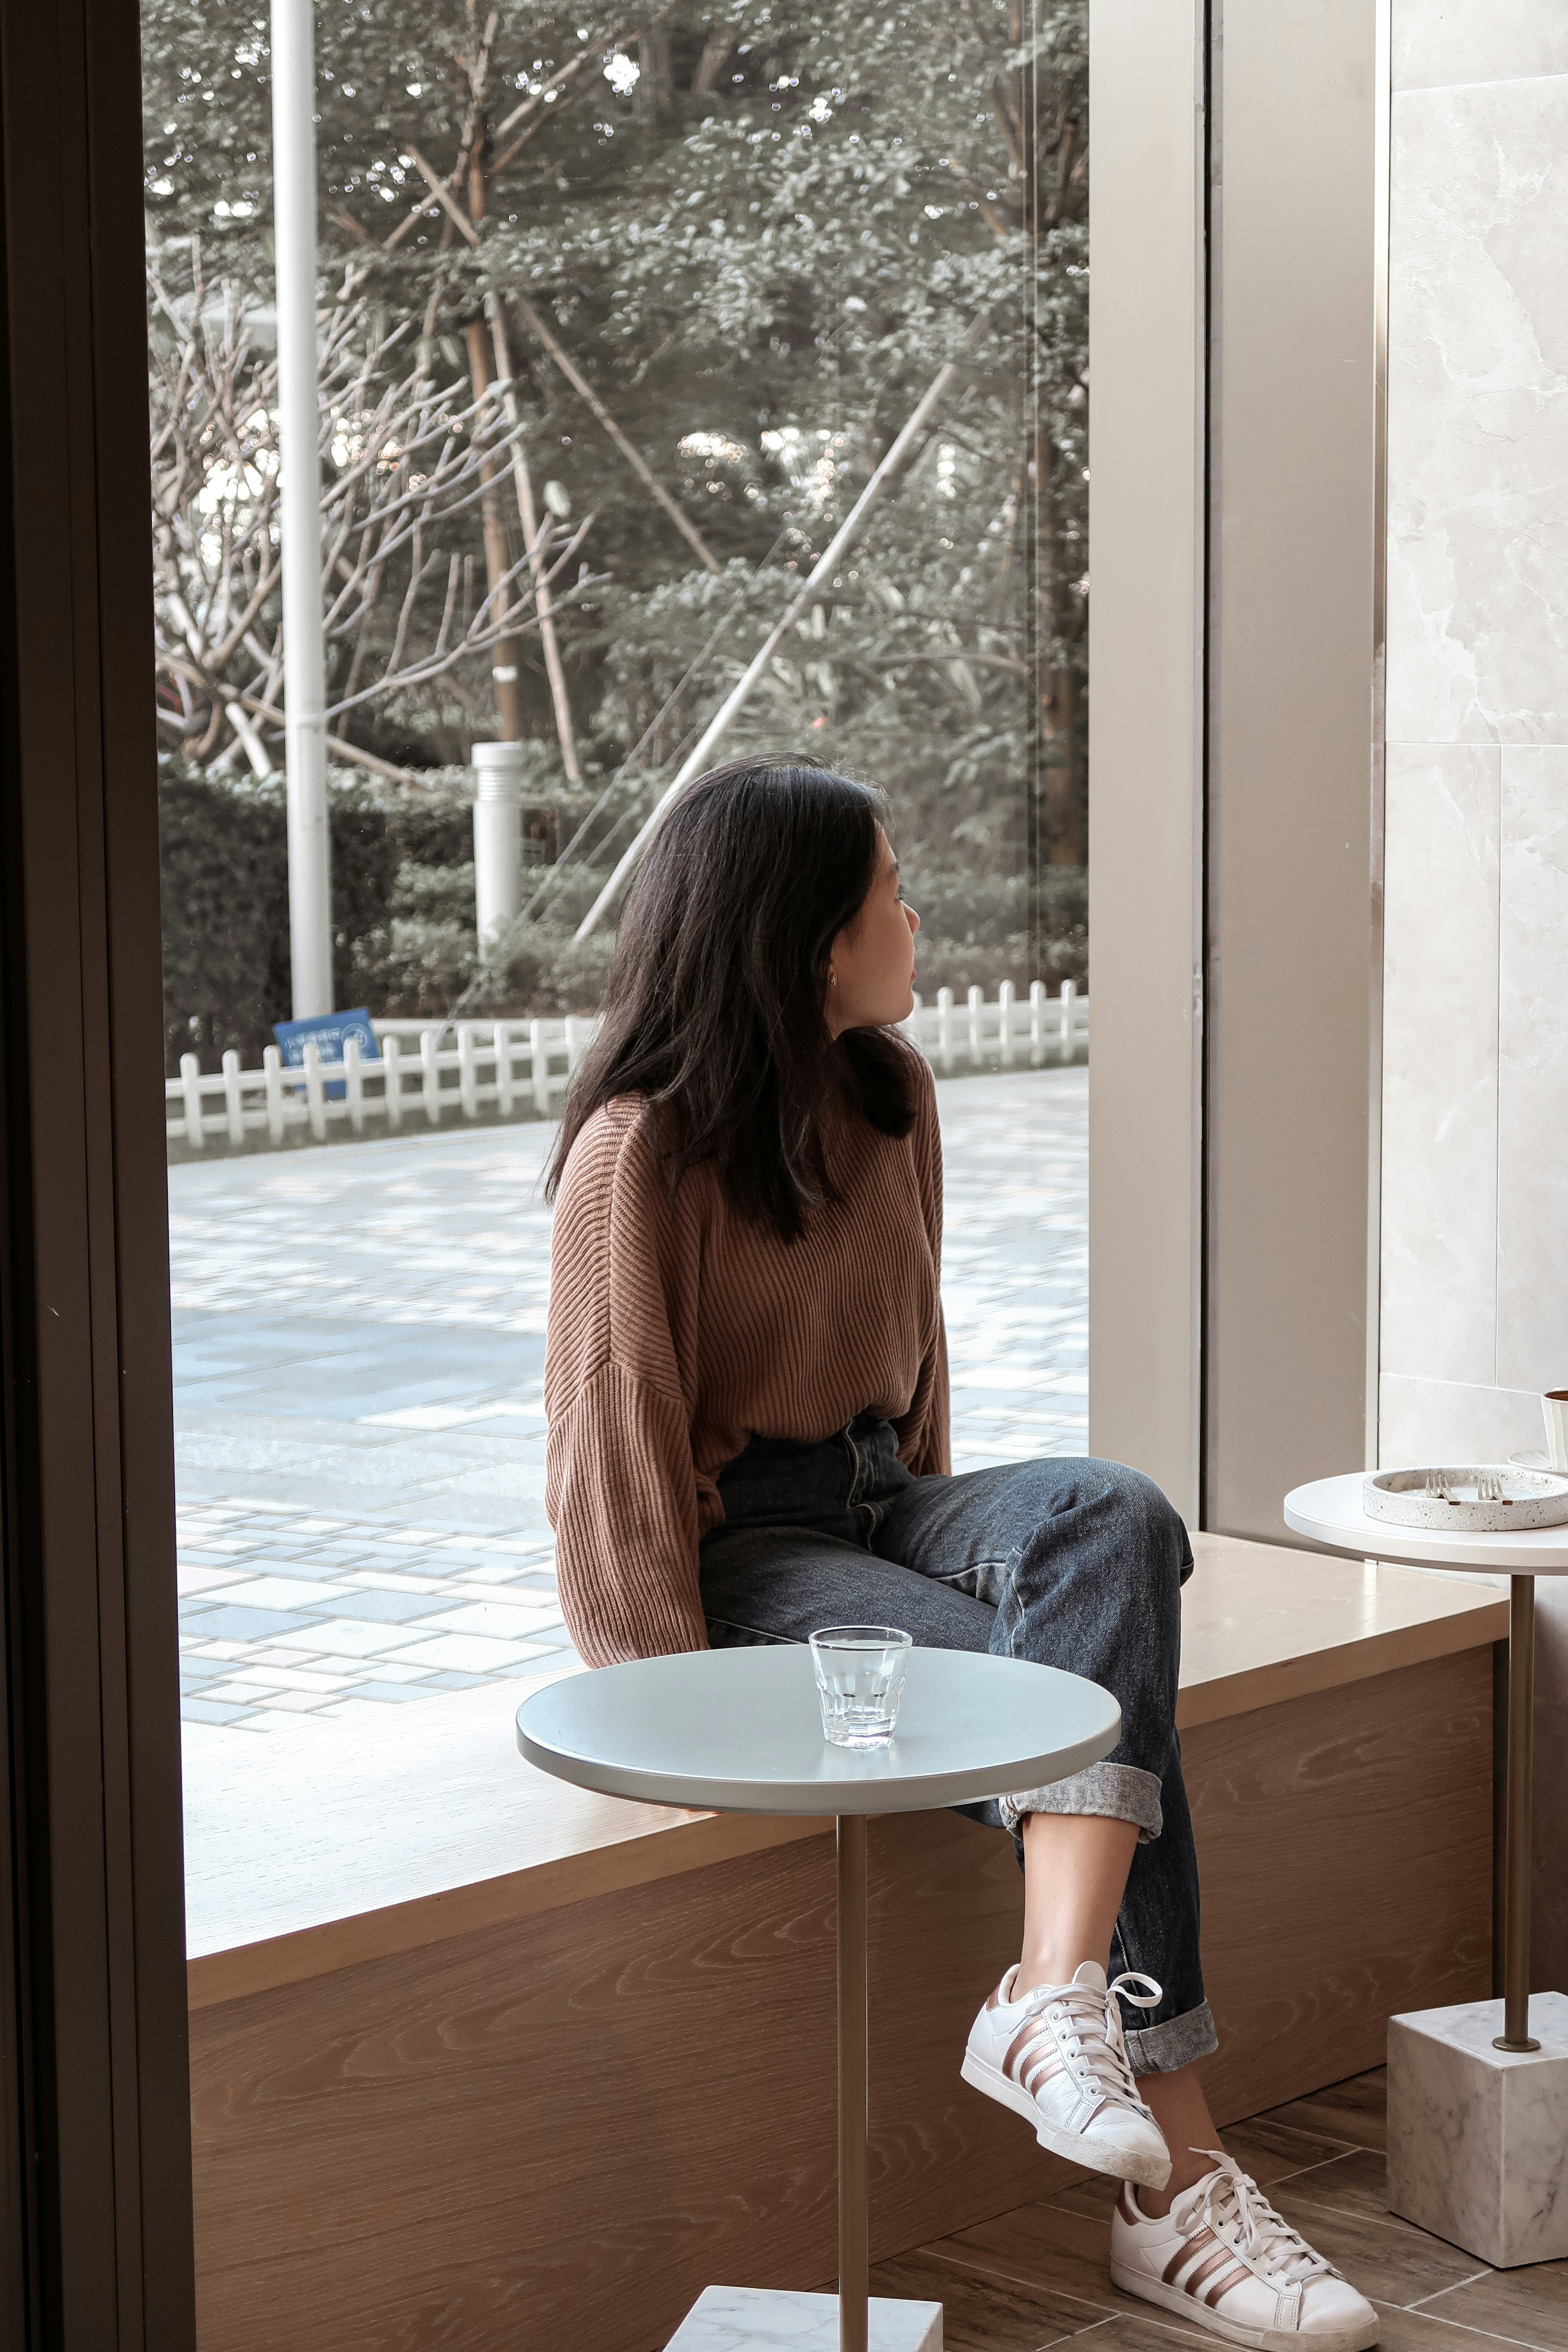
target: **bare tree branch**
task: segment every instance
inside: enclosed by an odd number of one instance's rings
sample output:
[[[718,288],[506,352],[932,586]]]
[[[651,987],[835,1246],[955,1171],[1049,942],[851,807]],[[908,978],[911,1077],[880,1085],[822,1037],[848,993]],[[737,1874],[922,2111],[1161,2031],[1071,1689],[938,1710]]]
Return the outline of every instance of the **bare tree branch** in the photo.
[[[329,719],[410,698],[539,624],[539,603],[582,542],[587,521],[571,535],[549,520],[474,611],[462,600],[488,476],[509,466],[519,425],[494,396],[472,402],[464,386],[436,387],[403,332],[378,338],[351,272],[321,314],[321,408],[323,618],[327,643]],[[257,773],[270,773],[282,719],[277,358],[253,339],[246,299],[233,288],[205,289],[197,257],[183,284],[153,272],[151,383],[155,609],[159,675],[178,696],[181,716],[163,707],[159,719],[197,761],[237,743]],[[554,597],[557,612],[599,583],[585,576]]]

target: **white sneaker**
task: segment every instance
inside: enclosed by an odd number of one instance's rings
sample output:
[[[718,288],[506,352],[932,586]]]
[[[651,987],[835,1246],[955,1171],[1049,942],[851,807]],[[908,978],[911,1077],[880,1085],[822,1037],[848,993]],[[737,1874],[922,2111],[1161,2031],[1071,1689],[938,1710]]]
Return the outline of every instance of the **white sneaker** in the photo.
[[[1096,1962],[1085,1962],[1068,1985],[1038,1986],[1015,2002],[1009,1996],[1016,1970],[1009,1970],[982,2009],[971,2031],[962,2069],[963,2079],[1020,2114],[1035,2126],[1039,2146],[1095,2171],[1162,2188],[1169,2178],[1171,2161],[1166,2143],[1148,2107],[1138,2095],[1123,2041],[1118,1993],[1141,2008],[1153,2008],[1162,1997],[1161,1988],[1145,1976],[1125,1973],[1108,1987],[1105,1972]]]
[[[1123,2185],[1112,2219],[1110,2268],[1115,2286],[1179,2315],[1185,2322],[1262,2352],[1361,2352],[1378,2342],[1381,2323],[1374,2308],[1268,2204],[1253,2180],[1218,2151],[1194,2150],[1215,2156],[1216,2168],[1174,2199],[1169,2215],[1155,2219],[1144,2215],[1131,2189]]]

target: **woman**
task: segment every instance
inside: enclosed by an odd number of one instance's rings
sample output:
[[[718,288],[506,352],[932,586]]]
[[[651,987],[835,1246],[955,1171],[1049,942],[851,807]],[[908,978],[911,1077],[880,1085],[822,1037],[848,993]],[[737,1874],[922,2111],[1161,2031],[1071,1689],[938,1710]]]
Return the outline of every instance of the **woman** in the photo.
[[[805,1639],[826,1622],[889,1622],[926,1644],[1018,1655],[1089,1676],[1119,1698],[1123,1737],[1107,1761],[975,1811],[1016,1833],[1026,1870],[1022,1957],[980,2008],[962,2064],[966,2081],[1026,2117],[1042,2147],[1123,2181],[1111,2228],[1115,2284],[1232,2341],[1284,2352],[1300,2342],[1352,2352],[1377,2340],[1374,2310],[1274,2211],[1219,2146],[1196,2070],[1216,2042],[1199,1969],[1197,1870],[1174,1727],[1181,1587],[1193,1563],[1183,1524],[1150,1480],[1106,1462],[1048,1459],[952,1476],[940,1273],[942,1177],[933,1080],[893,1026],[911,1012],[918,915],[902,898],[879,793],[812,766],[732,764],[691,783],[656,832],[624,917],[602,1029],[574,1085],[549,1181],[557,1196],[546,1376],[549,1496],[566,1622],[590,1664],[703,1647]]]

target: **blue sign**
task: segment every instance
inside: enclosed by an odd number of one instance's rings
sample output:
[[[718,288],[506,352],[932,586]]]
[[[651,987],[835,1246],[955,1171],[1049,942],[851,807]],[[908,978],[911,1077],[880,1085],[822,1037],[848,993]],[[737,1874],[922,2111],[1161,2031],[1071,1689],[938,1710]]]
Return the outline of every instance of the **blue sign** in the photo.
[[[347,1042],[352,1039],[357,1043],[363,1061],[380,1060],[379,1047],[367,1009],[363,1009],[272,1024],[285,1066],[303,1068],[307,1044],[315,1044],[322,1065],[342,1064]],[[347,1088],[342,1080],[328,1083],[326,1092],[327,1099],[342,1100]]]

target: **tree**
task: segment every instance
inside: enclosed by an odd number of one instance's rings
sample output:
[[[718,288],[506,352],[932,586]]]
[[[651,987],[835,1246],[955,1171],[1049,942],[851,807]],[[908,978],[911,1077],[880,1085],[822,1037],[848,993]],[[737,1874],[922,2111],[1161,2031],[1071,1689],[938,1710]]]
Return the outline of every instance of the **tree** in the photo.
[[[594,515],[584,549],[597,583],[558,617],[562,657],[591,781],[609,788],[574,855],[607,860],[784,604],[942,359],[965,343],[963,388],[896,499],[777,662],[732,745],[805,745],[890,785],[907,862],[968,909],[964,930],[1026,938],[1029,969],[1043,971],[1054,904],[1048,863],[1082,864],[1085,802],[1087,39],[1083,0],[963,0],[935,37],[926,11],[874,17],[840,1],[719,0],[588,22],[546,9],[363,0],[320,20],[321,204],[333,273],[353,263],[363,301],[409,330],[435,382],[470,404],[499,302],[525,457],[551,512]],[[265,16],[251,5],[201,16],[184,0],[148,0],[149,210],[162,226],[220,245],[230,275],[265,289],[268,142]],[[521,646],[516,724],[532,737],[555,732],[539,633]],[[489,560],[522,577],[515,500]],[[406,720],[401,756],[417,760],[419,725]],[[426,719],[431,757],[452,749]]]
[[[328,725],[342,749],[359,718],[384,708],[410,721],[430,711],[429,688],[463,694],[482,656],[537,622],[538,588],[570,560],[565,532],[545,527],[521,559],[477,593],[465,529],[516,436],[494,399],[463,405],[454,386],[435,388],[398,328],[385,334],[356,291],[352,267],[323,314],[321,368],[324,610],[329,677]],[[280,734],[282,667],[276,356],[258,339],[258,309],[231,280],[209,287],[197,237],[150,256],[154,583],[160,721],[165,738],[197,763],[243,753],[258,776],[274,770],[268,744]]]

